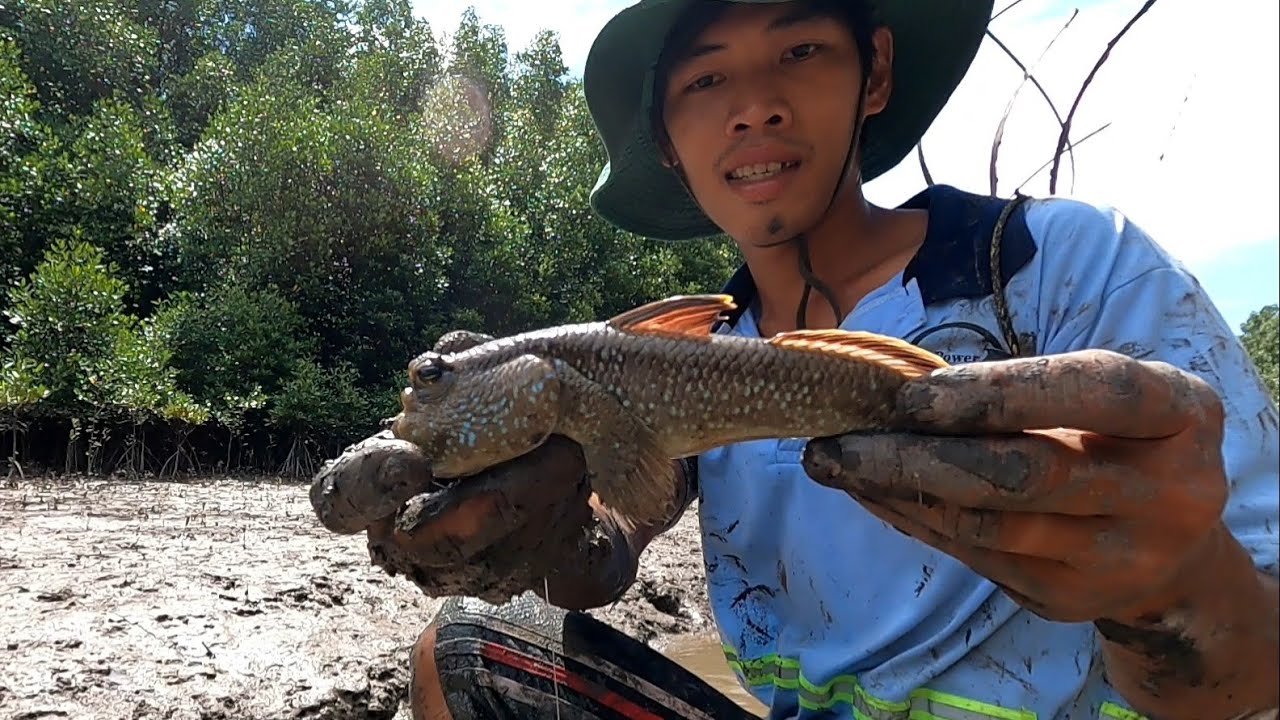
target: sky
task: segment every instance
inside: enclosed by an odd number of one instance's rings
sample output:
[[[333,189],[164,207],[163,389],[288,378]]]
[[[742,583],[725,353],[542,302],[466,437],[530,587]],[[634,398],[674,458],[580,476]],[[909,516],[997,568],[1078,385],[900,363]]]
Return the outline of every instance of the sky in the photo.
[[[1271,0],[1159,0],[1119,42],[1085,94],[1072,122],[1074,140],[1110,122],[1076,150],[1077,173],[1073,179],[1064,159],[1056,194],[1116,208],[1154,237],[1197,276],[1236,330],[1252,310],[1280,301],[1280,3]],[[1064,117],[1082,82],[1110,40],[1141,6],[1143,0],[1025,0],[993,22],[990,30],[1030,67]],[[967,76],[922,141],[934,181],[987,193],[991,142],[999,121],[1024,76],[997,45],[987,38]],[[579,76],[594,35],[613,14],[633,0],[563,0],[539,4],[524,0],[415,0],[415,11],[439,33],[452,31],[466,6],[474,6],[482,22],[502,25],[513,51],[524,47],[539,29],[557,32],[571,74]],[[1038,92],[1029,84],[1021,89],[1006,125],[999,158],[999,194],[1006,196],[1053,154],[1059,124]],[[867,185],[872,202],[893,205],[917,193],[924,181],[914,153],[893,170]],[[1048,195],[1047,170],[1022,188],[1027,194]],[[1061,34],[1041,60],[1042,51],[1060,30]],[[997,10],[1010,0],[996,0]]]

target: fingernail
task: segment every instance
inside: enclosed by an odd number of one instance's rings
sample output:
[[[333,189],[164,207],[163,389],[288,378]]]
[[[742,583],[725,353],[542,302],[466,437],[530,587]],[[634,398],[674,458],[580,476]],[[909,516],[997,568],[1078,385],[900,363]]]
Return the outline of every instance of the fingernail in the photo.
[[[852,433],[841,436],[837,439],[838,449],[835,454],[843,472],[847,476],[858,475],[863,463],[863,454],[869,447],[872,437],[857,433]]]
[[[833,437],[811,439],[805,446],[802,462],[808,474],[816,480],[822,482],[838,477],[845,471],[844,462],[844,453],[840,439]]]

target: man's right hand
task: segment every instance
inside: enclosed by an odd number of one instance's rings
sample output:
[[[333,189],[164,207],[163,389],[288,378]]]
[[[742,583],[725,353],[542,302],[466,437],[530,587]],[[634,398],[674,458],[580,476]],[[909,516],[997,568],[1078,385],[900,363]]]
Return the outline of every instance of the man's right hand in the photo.
[[[631,544],[605,512],[599,511],[587,480],[580,446],[555,435],[531,453],[468,478],[437,482],[430,471],[430,462],[416,446],[382,431],[347,449],[318,472],[311,489],[311,503],[324,527],[342,535],[365,531],[372,561],[392,574],[404,574],[429,596],[462,595],[499,603],[527,590],[550,595],[549,602],[570,609],[584,609],[609,603],[622,593],[634,578],[636,563]]]

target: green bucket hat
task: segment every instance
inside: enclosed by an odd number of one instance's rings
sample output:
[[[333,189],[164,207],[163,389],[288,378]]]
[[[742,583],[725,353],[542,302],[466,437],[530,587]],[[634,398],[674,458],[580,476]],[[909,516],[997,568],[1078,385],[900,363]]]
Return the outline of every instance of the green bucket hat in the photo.
[[[606,148],[608,161],[590,195],[591,207],[606,220],[624,230],[647,237],[668,240],[685,240],[719,235],[723,232],[701,211],[676,173],[663,165],[650,125],[655,95],[655,71],[665,37],[694,0],[642,0],[616,14],[599,33],[590,50],[584,68],[584,89],[588,107]],[[862,178],[867,182],[892,168],[913,149],[967,72],[982,41],[995,0],[868,0],[875,18],[891,30],[894,38],[893,91],[884,111],[867,118],[863,131]],[[794,0],[727,0],[748,3],[774,3]]]

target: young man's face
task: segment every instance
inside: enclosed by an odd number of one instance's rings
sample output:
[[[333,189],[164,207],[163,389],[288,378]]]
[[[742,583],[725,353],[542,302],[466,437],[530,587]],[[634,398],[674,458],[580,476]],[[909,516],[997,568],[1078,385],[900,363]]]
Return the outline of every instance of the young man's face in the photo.
[[[815,223],[825,210],[842,169],[855,122],[862,71],[855,39],[842,21],[805,12],[803,3],[734,4],[691,43],[690,50],[672,64],[665,78],[663,119],[673,155],[704,212],[720,227],[743,244],[766,244],[783,240]],[[866,113],[873,114],[883,108],[888,82],[878,91],[874,75]]]

